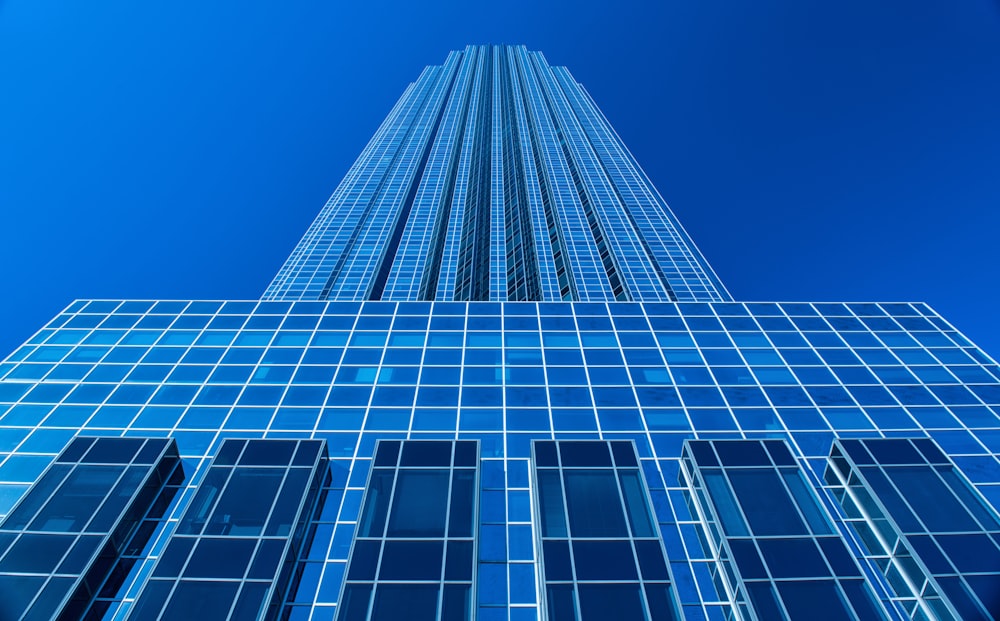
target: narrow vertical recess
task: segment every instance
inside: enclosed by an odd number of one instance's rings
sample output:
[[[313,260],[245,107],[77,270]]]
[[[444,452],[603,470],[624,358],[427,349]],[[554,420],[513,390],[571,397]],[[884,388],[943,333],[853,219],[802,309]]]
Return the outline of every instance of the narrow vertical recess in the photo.
[[[458,174],[464,136],[466,131],[473,92],[473,81],[470,77],[470,86],[466,89],[465,99],[461,107],[461,114],[448,164],[446,181],[442,192],[432,235],[418,294],[419,300],[434,300],[440,275],[441,264]],[[472,55],[473,68],[478,61],[480,48],[470,47],[468,53]]]
[[[321,300],[329,299],[334,287],[344,268],[350,254],[350,249],[354,248],[371,215],[372,211],[376,208],[386,186],[392,179],[393,174],[385,174],[379,182],[377,189],[373,192],[369,201],[354,227],[323,288],[318,297]],[[416,132],[419,124],[412,119],[406,131],[406,135],[392,156],[392,162],[387,170],[392,171],[396,170],[398,162],[406,150],[406,146]],[[417,107],[415,117],[429,105],[432,99],[434,91],[433,85],[443,78],[446,67],[438,67],[434,69],[437,74],[426,87]],[[416,175],[414,179],[420,178]]]
[[[479,113],[476,120],[473,155],[467,194],[454,296],[454,300],[485,300],[489,299],[490,183],[491,175],[490,158],[493,85],[493,48],[489,47],[483,49],[486,56],[483,66],[482,84],[479,96]]]
[[[537,258],[533,244],[534,234],[528,202],[523,165],[521,159],[521,147],[515,110],[513,90],[511,86],[510,56],[509,48],[502,47],[501,52],[500,72],[501,76],[504,153],[504,193],[507,272],[507,299],[518,301],[542,299]]]
[[[404,200],[400,208],[392,234],[385,248],[367,297],[370,300],[380,300],[407,222],[433,146],[446,110],[448,101],[453,93],[459,72],[457,68],[462,61],[460,56],[444,94],[432,128],[420,156],[420,162],[411,181]]]
[[[530,146],[533,159],[535,163],[537,178],[543,205],[549,242],[551,246],[562,300],[580,300],[577,292],[572,270],[568,259],[564,239],[555,210],[555,204],[545,171],[544,161],[542,156],[538,131],[531,114],[526,112],[525,116],[532,138]],[[526,111],[531,108],[527,100],[528,84],[522,72],[531,69],[525,67],[520,63],[515,63],[518,73],[517,78],[521,86],[521,91]]]
[[[611,287],[616,299],[626,301],[631,300],[631,296],[620,274],[616,263],[616,259],[608,243],[599,219],[594,209],[582,180],[578,167],[566,143],[566,139],[553,106],[552,96],[548,91],[543,81],[541,89],[543,100],[551,118],[561,147],[564,158],[569,168],[580,203],[583,209]],[[532,57],[532,61],[539,72],[547,70],[540,66],[536,57]]]

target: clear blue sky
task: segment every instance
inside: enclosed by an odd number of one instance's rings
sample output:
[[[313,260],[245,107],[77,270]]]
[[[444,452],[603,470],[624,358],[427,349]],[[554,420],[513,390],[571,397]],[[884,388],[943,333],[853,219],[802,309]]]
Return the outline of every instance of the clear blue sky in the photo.
[[[1000,226],[1000,3],[996,0],[730,0],[633,2],[354,2],[155,0],[0,0],[0,356],[5,355],[75,297],[255,299],[261,292],[397,98],[422,69],[469,43],[523,43],[570,69],[589,90],[735,296],[743,300],[926,300],[993,355],[1000,357],[998,249]]]

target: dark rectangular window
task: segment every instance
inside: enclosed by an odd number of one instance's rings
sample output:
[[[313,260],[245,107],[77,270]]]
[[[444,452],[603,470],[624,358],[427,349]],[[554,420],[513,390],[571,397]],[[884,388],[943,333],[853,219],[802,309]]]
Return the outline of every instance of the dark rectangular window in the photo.
[[[986,502],[930,438],[839,440],[833,445],[825,477],[845,511],[848,521],[858,534],[867,555],[883,572],[899,604],[912,618],[963,619],[994,619],[1000,616],[1000,521]]]
[[[549,621],[587,621],[614,618],[660,621],[678,619],[662,543],[653,516],[633,444],[627,441],[534,441],[533,446],[535,484],[541,522],[541,570],[544,577],[546,610]]]
[[[760,619],[772,620],[854,619],[883,621],[887,615],[873,595],[858,564],[796,464],[786,443],[780,440],[732,440],[700,441],[690,440],[685,443],[682,456],[682,484],[686,484],[692,512],[701,520],[707,545],[718,564],[717,589],[744,618],[751,618],[750,610]]]
[[[465,621],[472,618],[475,547],[476,504],[475,495],[478,478],[478,445],[477,441],[381,440],[377,445],[347,570],[347,577],[339,602],[338,621],[389,621],[399,619],[435,621]]]
[[[5,619],[79,619],[88,614],[98,615],[114,597],[124,578],[140,558],[136,555],[145,547],[166,504],[172,499],[183,476],[175,441],[166,439],[78,437],[72,441],[0,525],[0,605]]]
[[[129,618],[134,620],[187,621],[204,618],[241,620],[274,619],[294,579],[292,572],[320,497],[320,490],[328,469],[324,440],[225,439],[221,445],[193,499],[155,565],[151,577],[137,599]]]

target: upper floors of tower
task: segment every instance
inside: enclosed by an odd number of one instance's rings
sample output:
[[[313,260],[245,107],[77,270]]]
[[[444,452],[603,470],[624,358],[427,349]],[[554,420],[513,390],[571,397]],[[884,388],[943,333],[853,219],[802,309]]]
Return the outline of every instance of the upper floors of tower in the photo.
[[[408,87],[266,290],[265,300],[438,300],[727,301],[729,294],[584,88],[562,67],[550,67],[541,53],[514,46],[473,46],[451,53],[443,65],[426,67],[416,82]]]

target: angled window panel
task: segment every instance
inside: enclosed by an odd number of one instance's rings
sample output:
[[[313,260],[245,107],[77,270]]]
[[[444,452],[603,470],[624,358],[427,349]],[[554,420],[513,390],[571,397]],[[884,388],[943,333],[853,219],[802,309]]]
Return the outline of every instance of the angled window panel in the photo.
[[[544,590],[544,606],[549,620],[586,621],[616,617],[631,619],[671,620],[679,618],[662,540],[652,514],[649,498],[632,441],[571,440],[551,441],[533,441],[534,478],[538,510],[540,567]]]
[[[152,571],[152,576],[137,598],[129,619],[187,620],[193,618],[232,619],[277,619],[280,608],[293,583],[293,570],[321,495],[321,485],[327,470],[327,453],[324,440],[255,440],[226,439],[220,447],[175,533],[171,536]]]
[[[845,513],[848,521],[858,534],[866,554],[882,571],[894,593],[897,602],[911,618],[968,619],[991,619],[1000,614],[1000,521],[989,505],[944,454],[933,440],[926,438],[861,439],[841,439],[834,443],[825,475]]]
[[[781,619],[813,619],[820,610],[830,618],[887,619],[886,612],[874,597],[859,564],[832,525],[832,521],[795,462],[786,443],[780,440],[687,440],[683,446],[681,476],[694,513],[703,528],[708,549],[718,565],[717,591],[728,600],[735,615],[743,621]]]
[[[0,597],[4,619],[76,619],[99,612],[106,604],[95,598],[112,598],[136,560],[134,551],[143,549],[152,533],[143,519],[157,519],[172,498],[183,475],[175,441],[166,439],[78,437],[72,441],[0,525]]]
[[[351,550],[337,617],[341,621],[397,619],[401,618],[449,621],[471,620],[475,589],[476,533],[477,515],[478,441],[409,440],[399,441],[380,440],[377,444],[356,534]]]

